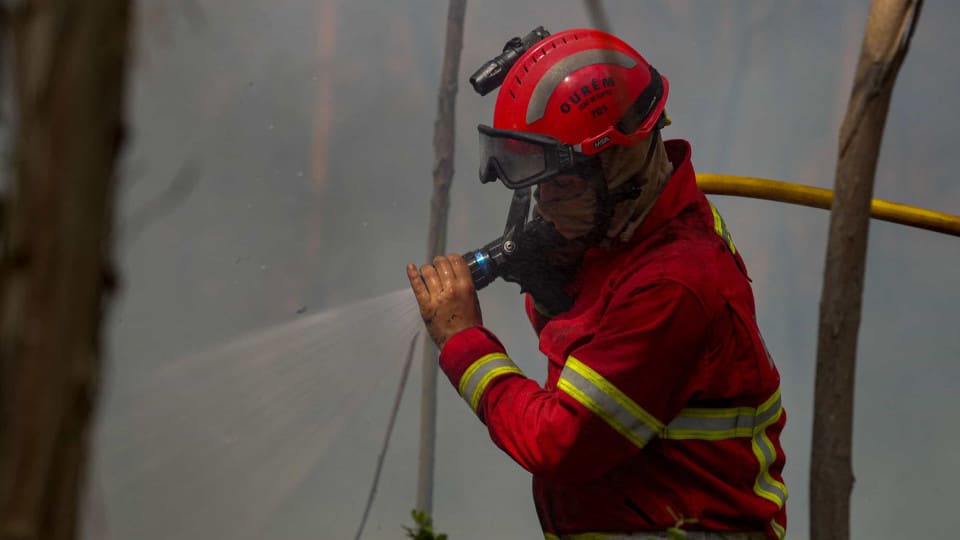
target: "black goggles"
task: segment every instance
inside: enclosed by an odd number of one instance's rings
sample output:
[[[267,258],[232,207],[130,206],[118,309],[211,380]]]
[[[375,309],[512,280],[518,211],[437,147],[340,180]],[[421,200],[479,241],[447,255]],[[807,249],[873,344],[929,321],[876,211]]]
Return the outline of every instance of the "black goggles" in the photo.
[[[500,130],[482,124],[478,126],[481,153],[479,175],[482,183],[492,182],[498,179],[509,189],[518,189],[534,185],[560,173],[574,168],[591,158],[574,150],[572,145],[565,144],[550,136],[509,130]]]

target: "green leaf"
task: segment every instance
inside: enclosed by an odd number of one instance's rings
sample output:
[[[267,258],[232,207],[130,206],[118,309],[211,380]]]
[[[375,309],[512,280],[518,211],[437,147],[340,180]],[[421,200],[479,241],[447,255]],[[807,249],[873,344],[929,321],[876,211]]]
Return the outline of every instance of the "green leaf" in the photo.
[[[407,537],[413,540],[448,540],[447,534],[436,534],[433,530],[432,518],[426,512],[414,510],[410,512],[417,527],[413,528],[405,526],[401,527],[406,531]]]

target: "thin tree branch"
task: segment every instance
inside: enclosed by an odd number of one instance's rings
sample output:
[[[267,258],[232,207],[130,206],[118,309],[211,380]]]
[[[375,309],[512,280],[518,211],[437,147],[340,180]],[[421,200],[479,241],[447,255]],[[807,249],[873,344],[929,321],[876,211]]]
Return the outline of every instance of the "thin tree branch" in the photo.
[[[592,27],[603,32],[611,32],[611,26],[603,4],[601,0],[584,0],[584,4]]]
[[[358,530],[355,536],[355,540],[360,540],[371,509],[374,501],[385,458],[402,399],[414,355],[415,347],[421,332],[417,332],[412,338],[408,349],[394,401],[391,409],[390,416],[380,454],[379,454],[372,484]]]
[[[176,208],[189,198],[198,183],[201,176],[201,166],[197,160],[192,158],[185,161],[180,167],[174,178],[164,191],[135,210],[131,214],[117,229],[121,239],[120,243],[126,245],[130,244],[152,225],[160,220],[167,214]]]
[[[449,193],[454,171],[455,125],[455,103],[462,45],[466,0],[450,0],[448,10],[444,58],[438,93],[438,115],[435,123],[434,140],[435,160],[433,170],[433,194],[431,200],[431,212],[427,246],[427,259],[431,260],[446,250],[447,219],[449,206]],[[421,401],[421,422],[418,483],[416,508],[428,514],[432,513],[436,418],[437,352],[431,341],[424,334],[423,359],[423,377]]]

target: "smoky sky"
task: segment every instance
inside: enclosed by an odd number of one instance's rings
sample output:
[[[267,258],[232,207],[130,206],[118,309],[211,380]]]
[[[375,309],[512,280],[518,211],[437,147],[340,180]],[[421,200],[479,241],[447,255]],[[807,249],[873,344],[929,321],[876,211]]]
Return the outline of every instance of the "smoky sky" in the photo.
[[[166,192],[186,163],[195,176],[173,205],[116,247],[123,288],[114,300],[107,329],[109,349],[92,492],[98,531],[89,537],[160,539],[136,524],[164,511],[154,482],[143,478],[132,509],[122,467],[103,457],[132,436],[113,419],[138,403],[138,391],[174,360],[258,330],[405,287],[404,263],[424,261],[433,160],[432,137],[444,37],[445,1],[194,0],[189,2],[140,3],[128,114],[132,136],[122,162],[121,228]],[[869,2],[785,1],[776,2],[606,1],[614,32],[636,47],[670,82],[668,137],[690,140],[695,170],[780,179],[824,187],[833,186],[837,135],[846,108]],[[948,537],[954,530],[952,486],[960,480],[956,389],[960,387],[960,243],[958,239],[875,221],[871,226],[857,365],[853,458],[852,535],[859,538]],[[829,214],[819,210],[713,196],[751,272],[761,330],[781,372],[786,431],[789,538],[808,537],[808,485],[818,310]],[[960,23],[960,4],[927,1],[893,96],[876,177],[875,197],[960,214],[958,137],[960,81],[952,35]],[[397,358],[342,357],[338,378],[356,366],[356,384],[371,396],[361,407],[346,409],[330,446],[250,538],[351,538],[365,500],[406,342],[382,350]],[[465,79],[481,62],[498,53],[505,40],[541,24],[553,31],[588,24],[582,3],[569,0],[487,1],[468,4],[457,108],[456,156],[447,245],[460,253],[493,239],[502,229],[510,193],[501,186],[478,182],[476,124],[490,122],[494,98],[474,95]],[[541,537],[531,499],[529,475],[493,446],[481,424],[440,374],[435,513],[437,528],[456,540]],[[399,538],[413,504],[416,488],[419,366],[411,377],[365,538]],[[524,316],[517,287],[499,283],[480,293],[485,324],[498,335],[521,368],[541,381],[547,367]],[[375,323],[355,327],[351,340],[390,334]],[[218,523],[232,517],[215,515],[205,538],[217,537]],[[237,514],[259,503],[254,496],[237,504]],[[127,460],[156,459],[134,453]]]

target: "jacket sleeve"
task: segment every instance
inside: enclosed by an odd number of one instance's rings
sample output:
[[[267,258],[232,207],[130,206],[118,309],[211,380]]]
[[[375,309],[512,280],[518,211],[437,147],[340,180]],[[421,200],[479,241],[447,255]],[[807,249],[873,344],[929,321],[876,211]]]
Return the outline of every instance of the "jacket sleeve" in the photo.
[[[489,330],[476,328],[461,332],[448,341],[441,354],[441,367],[489,430],[493,441],[532,474],[568,481],[586,480],[600,475],[642,450],[645,444],[660,434],[695,392],[705,373],[702,367],[709,319],[697,297],[684,286],[667,280],[643,287],[629,288],[615,295],[602,319],[595,337],[569,355],[556,387],[543,388],[529,378],[510,360],[501,344]]]

